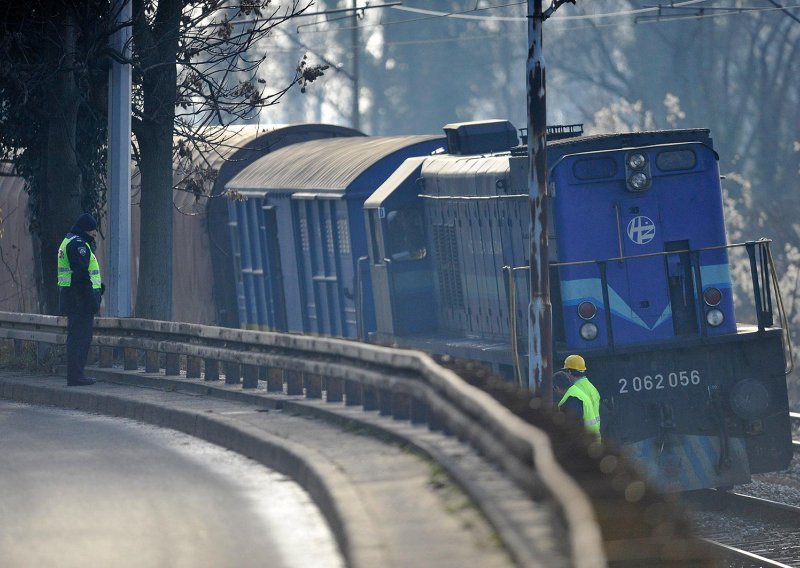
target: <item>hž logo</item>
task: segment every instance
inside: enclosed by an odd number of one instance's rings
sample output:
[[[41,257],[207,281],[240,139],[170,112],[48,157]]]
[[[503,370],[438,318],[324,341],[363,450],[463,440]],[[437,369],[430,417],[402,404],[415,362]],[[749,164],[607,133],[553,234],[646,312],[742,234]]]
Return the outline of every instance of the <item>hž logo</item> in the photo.
[[[627,234],[631,241],[638,245],[643,245],[652,241],[655,236],[655,224],[651,219],[645,216],[637,216],[630,220],[627,226]]]

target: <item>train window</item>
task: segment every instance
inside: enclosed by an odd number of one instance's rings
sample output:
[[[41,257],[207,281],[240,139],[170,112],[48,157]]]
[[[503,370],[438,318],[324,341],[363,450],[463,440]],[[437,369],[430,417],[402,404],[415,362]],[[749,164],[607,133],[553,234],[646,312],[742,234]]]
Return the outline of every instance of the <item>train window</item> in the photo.
[[[656,158],[656,163],[659,170],[664,171],[668,171],[689,170],[695,168],[697,161],[696,156],[694,151],[690,149],[684,149],[680,150],[672,150],[659,152]]]
[[[423,211],[416,209],[402,209],[389,212],[386,217],[387,234],[387,255],[394,261],[423,259],[427,255],[425,240],[425,233]]]
[[[573,165],[573,175],[580,180],[590,180],[610,178],[616,176],[618,167],[616,161],[611,157],[602,157],[598,158],[589,158],[576,160]]]

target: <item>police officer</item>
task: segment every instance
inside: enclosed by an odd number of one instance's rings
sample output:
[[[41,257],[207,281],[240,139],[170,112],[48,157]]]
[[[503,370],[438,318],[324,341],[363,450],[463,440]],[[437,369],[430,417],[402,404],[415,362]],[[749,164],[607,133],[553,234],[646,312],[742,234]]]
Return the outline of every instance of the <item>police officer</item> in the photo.
[[[59,246],[58,255],[58,279],[60,312],[68,318],[66,349],[67,353],[67,386],[84,386],[93,384],[95,380],[84,376],[84,369],[93,334],[93,318],[99,310],[104,287],[101,280],[100,269],[94,253],[97,222],[91,214],[83,213]]]
[[[586,365],[584,360],[581,356],[572,354],[565,359],[563,371],[569,381],[568,388],[564,389],[567,385],[562,378],[556,379],[558,373],[554,374],[554,386],[562,397],[558,404],[559,408],[572,413],[581,418],[587,431],[600,437],[600,397],[599,393],[586,376]]]

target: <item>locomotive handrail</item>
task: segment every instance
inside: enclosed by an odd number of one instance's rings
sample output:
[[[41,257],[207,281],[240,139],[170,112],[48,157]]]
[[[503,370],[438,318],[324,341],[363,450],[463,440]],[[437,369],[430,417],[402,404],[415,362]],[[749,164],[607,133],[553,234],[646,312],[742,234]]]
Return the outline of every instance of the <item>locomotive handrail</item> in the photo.
[[[509,309],[510,319],[510,339],[512,347],[512,357],[514,376],[517,384],[523,386],[525,383],[523,379],[519,354],[517,324],[515,303],[516,295],[516,282],[513,269],[509,266],[504,266],[503,270],[508,288]]]
[[[773,283],[780,321],[780,327],[786,331],[783,335],[784,347],[787,356],[787,366],[785,369],[785,375],[789,375],[794,369],[794,360],[793,345],[789,328],[788,318],[786,314],[785,308],[778,284],[777,279],[774,275],[777,274],[774,263],[774,259],[770,247],[767,245],[767,258],[770,269],[773,276]]]
[[[663,251],[633,255],[621,256],[598,260],[593,260],[562,262],[551,262],[550,267],[562,267],[591,264],[595,264],[601,262],[623,261],[633,259],[680,254],[737,248],[746,246],[751,243],[754,244],[766,244],[767,246],[772,243],[772,239],[761,238],[757,240],[741,243],[737,243],[722,245],[718,245],[693,249],[683,249],[671,251]],[[523,267],[515,267],[515,269],[526,270],[530,270],[528,265]]]
[[[522,194],[509,194],[499,195],[477,196],[440,196],[423,194],[419,194],[416,196],[423,199],[436,200],[465,201],[476,200],[496,200],[513,199],[526,200],[530,198],[529,194],[524,193]]]
[[[254,389],[263,368],[271,378],[277,368],[285,380],[288,394],[302,394],[304,384],[307,398],[322,398],[322,377],[328,392],[327,401],[351,405],[359,403],[371,410],[376,394],[381,412],[443,429],[470,444],[494,463],[527,495],[537,499],[544,493],[551,495],[563,517],[569,540],[569,552],[573,566],[592,567],[605,565],[603,539],[589,498],[556,460],[548,437],[544,432],[520,419],[486,393],[467,384],[454,373],[441,367],[423,353],[337,339],[215,327],[195,324],[127,318],[98,317],[96,321],[93,344],[99,347],[100,367],[112,367],[114,348],[123,348],[125,369],[138,369],[139,355],[144,355],[146,371],[160,371],[159,354],[166,355],[166,375],[179,375],[180,357],[186,356],[187,377],[199,377],[199,360],[203,359],[213,379],[219,362],[245,366],[226,370],[226,382]],[[0,337],[46,344],[64,344],[66,335],[66,317],[0,312]],[[513,548],[526,546],[523,542],[510,546],[512,554],[525,566],[526,551]],[[279,390],[268,379],[267,390]],[[244,371],[244,380],[239,384],[240,371]]]

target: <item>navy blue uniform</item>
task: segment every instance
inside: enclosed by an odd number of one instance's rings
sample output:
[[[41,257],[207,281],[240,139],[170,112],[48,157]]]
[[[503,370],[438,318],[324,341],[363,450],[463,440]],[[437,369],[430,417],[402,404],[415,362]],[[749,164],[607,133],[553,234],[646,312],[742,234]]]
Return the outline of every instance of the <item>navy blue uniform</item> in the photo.
[[[66,255],[72,272],[70,286],[59,286],[60,312],[68,318],[66,349],[67,355],[67,385],[77,384],[85,379],[84,370],[93,335],[93,319],[100,307],[102,290],[93,288],[89,270],[91,252],[95,246],[94,239],[75,225],[66,238],[74,237],[66,246]]]

